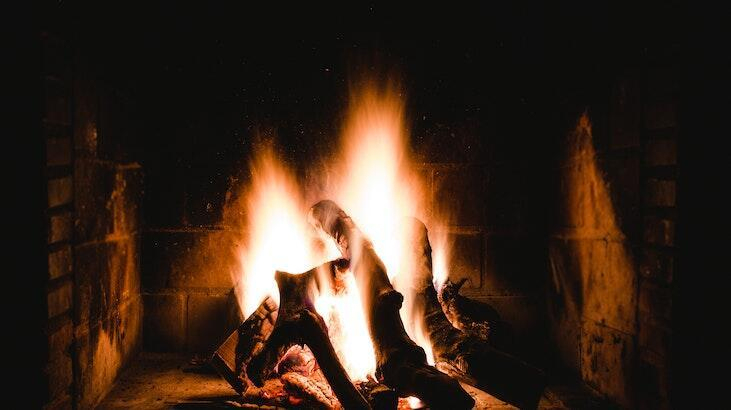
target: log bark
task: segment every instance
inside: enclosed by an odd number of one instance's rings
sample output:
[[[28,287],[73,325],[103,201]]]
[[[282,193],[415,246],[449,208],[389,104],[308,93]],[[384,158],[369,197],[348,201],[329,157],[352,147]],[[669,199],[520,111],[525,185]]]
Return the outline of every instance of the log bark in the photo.
[[[372,244],[357,227],[349,216],[332,201],[325,200],[319,202],[312,207],[308,215],[309,223],[333,237],[344,258],[349,260],[358,286],[371,337],[373,341],[377,364],[377,378],[385,384],[396,389],[399,394],[405,396],[416,396],[432,408],[468,409],[473,407],[474,399],[464,391],[457,381],[427,364],[425,352],[408,337],[399,314],[403,301],[403,296],[393,288],[388,278],[385,266],[375,252]]]
[[[485,340],[472,334],[463,332],[453,327],[443,311],[433,284],[432,269],[432,254],[426,227],[422,222],[414,219],[413,230],[414,245],[413,252],[415,270],[412,283],[416,286],[414,303],[419,304],[423,313],[424,322],[438,367],[467,383],[485,391],[503,400],[520,408],[536,408],[545,386],[545,375],[541,370],[530,365],[515,357],[494,348]]]
[[[338,262],[329,262],[307,272],[297,275],[284,272],[276,272],[275,277],[280,292],[280,305],[277,319],[270,336],[262,350],[254,356],[247,367],[247,374],[254,384],[261,386],[264,380],[273,374],[277,362],[293,344],[307,345],[314,355],[321,370],[341,404],[348,409],[369,409],[369,405],[350,380],[345,370],[339,360],[327,334],[327,328],[322,317],[315,311],[314,302],[317,291],[331,285],[328,280],[334,273]]]
[[[270,335],[277,316],[277,305],[271,297],[266,297],[259,306],[224,342],[214,353],[211,359],[211,364],[221,376],[225,378],[238,393],[243,393],[250,384],[245,372],[246,366],[254,354],[262,350],[266,341]]]

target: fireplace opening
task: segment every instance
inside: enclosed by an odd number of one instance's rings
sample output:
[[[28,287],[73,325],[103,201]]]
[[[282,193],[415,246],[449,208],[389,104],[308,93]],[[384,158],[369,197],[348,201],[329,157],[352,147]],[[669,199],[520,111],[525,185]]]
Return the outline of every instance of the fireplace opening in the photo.
[[[677,37],[670,28],[661,36],[629,17],[620,24],[608,17],[626,10],[568,10],[504,5],[470,10],[334,9],[327,26],[322,12],[291,10],[299,19],[266,8],[154,5],[145,10],[95,9],[60,3],[43,7],[40,33],[43,102],[40,122],[45,141],[47,279],[45,285],[43,400],[46,408],[456,408],[670,408],[672,395],[673,279],[677,274],[677,225],[684,221],[678,205],[679,110]],[[463,22],[451,30],[439,22]]]

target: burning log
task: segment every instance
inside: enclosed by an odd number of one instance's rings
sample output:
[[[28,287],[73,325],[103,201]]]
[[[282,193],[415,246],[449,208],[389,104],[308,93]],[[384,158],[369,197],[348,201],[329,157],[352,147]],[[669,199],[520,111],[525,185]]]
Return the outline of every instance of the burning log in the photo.
[[[267,296],[257,309],[236,329],[216,351],[211,358],[211,364],[229,383],[239,394],[243,393],[249,385],[245,371],[246,366],[253,355],[262,350],[273,328],[277,315],[277,305],[272,298]]]
[[[332,284],[324,282],[332,275],[338,264],[345,261],[335,261],[326,263],[307,272],[297,275],[277,271],[275,277],[280,293],[280,305],[277,319],[270,336],[263,349],[254,356],[247,367],[247,373],[251,381],[258,386],[263,385],[263,381],[272,374],[278,361],[290,347],[296,344],[308,346],[314,355],[324,375],[341,404],[348,409],[368,409],[369,405],[350,380],[345,370],[339,360],[328,336],[324,321],[314,308],[314,299],[316,291]]]
[[[416,297],[414,301],[422,309],[424,322],[438,367],[467,383],[483,390],[499,398],[520,408],[536,408],[545,386],[545,376],[542,371],[510,355],[500,351],[489,345],[487,341],[473,334],[463,332],[453,327],[443,311],[433,284],[431,249],[425,225],[420,221],[414,219],[414,243],[415,273],[413,281]]]
[[[384,264],[376,254],[371,243],[360,231],[349,216],[332,201],[325,200],[317,203],[311,208],[308,218],[311,224],[333,237],[344,258],[349,259],[360,292],[366,319],[374,345],[377,365],[377,376],[383,383],[396,389],[401,395],[418,397],[428,405],[435,408],[472,408],[475,400],[465,392],[457,381],[427,364],[425,352],[408,337],[398,312],[403,302],[403,296],[393,288],[388,278]]]
[[[490,305],[467,298],[459,294],[459,290],[468,279],[464,278],[455,283],[447,279],[438,291],[439,301],[446,316],[453,326],[462,331],[488,341],[492,345],[498,348],[505,349],[512,345],[512,332],[508,324],[502,321],[497,311]]]

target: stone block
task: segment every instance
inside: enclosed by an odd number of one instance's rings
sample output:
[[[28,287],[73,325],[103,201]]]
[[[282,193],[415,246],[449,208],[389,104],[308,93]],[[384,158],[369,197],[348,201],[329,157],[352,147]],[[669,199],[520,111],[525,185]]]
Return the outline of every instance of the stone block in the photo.
[[[641,319],[639,329],[639,344],[640,348],[650,350],[655,354],[663,358],[670,358],[672,334],[671,330],[663,326],[657,325],[654,321]]]
[[[640,318],[645,318],[649,321],[666,326],[671,326],[672,322],[672,293],[670,289],[656,285],[647,280],[643,280],[640,287],[639,298],[639,310]]]
[[[449,169],[439,169],[434,172],[434,215],[447,215],[453,225],[481,226],[486,224],[486,209],[489,204],[486,197],[487,182],[488,178],[486,169],[474,166]]]
[[[541,262],[543,258],[543,244],[524,236],[496,235],[488,235],[485,241],[484,270],[483,278],[482,293],[488,295],[523,295],[541,287],[545,277],[545,263]]]
[[[643,277],[657,281],[664,284],[668,284],[672,283],[674,271],[674,257],[669,251],[645,248],[642,252],[639,265],[640,273]]]
[[[639,147],[640,143],[641,119],[641,102],[640,95],[641,91],[639,73],[635,72],[628,72],[617,79],[613,85],[612,90],[610,110],[610,148],[617,149],[632,147]]]
[[[50,280],[56,279],[71,273],[73,268],[73,263],[70,245],[66,245],[55,251],[48,254],[49,276]]]
[[[51,179],[48,182],[48,206],[50,208],[70,203],[73,198],[73,182],[71,176],[66,177]]]
[[[60,361],[63,358],[71,356],[71,345],[73,341],[73,325],[70,320],[59,328],[51,332],[48,336],[48,362]]]
[[[71,281],[66,281],[56,289],[50,290],[47,297],[48,309],[48,317],[51,318],[66,312],[72,307],[73,297],[73,287]]]
[[[635,349],[633,336],[596,323],[590,320],[583,321],[581,335],[581,375],[583,380],[593,388],[602,392],[622,407],[631,408],[633,404],[634,378],[634,361]]]
[[[186,315],[187,309],[186,304],[188,295],[182,294],[143,294],[144,312],[143,320],[144,350],[158,352],[184,352],[186,348],[187,320]]]
[[[583,310],[583,316],[596,322],[630,334],[634,333],[636,324],[637,282],[632,256],[626,244],[619,242],[597,240],[587,243],[580,242],[579,254],[582,259],[582,280],[584,305]],[[584,253],[584,246],[591,248]]]
[[[187,308],[187,349],[193,352],[212,353],[240,323],[237,303],[233,295],[221,295],[189,294]]]
[[[71,213],[67,211],[60,214],[54,214],[49,217],[48,232],[48,244],[64,241],[67,241],[71,239],[73,231],[73,221]]]
[[[68,87],[57,80],[47,78],[44,83],[45,101],[45,105],[43,115],[43,120],[48,123],[64,125],[70,124],[71,114],[70,108],[71,106],[70,95]]]
[[[62,166],[71,164],[72,153],[71,138],[68,137],[64,138],[46,138],[46,162],[47,166]]]
[[[668,207],[672,207],[676,205],[676,182],[672,180],[660,180],[652,178],[647,180],[646,184],[645,205],[651,206]]]
[[[83,322],[99,320],[104,317],[111,311],[117,309],[121,303],[139,294],[140,288],[138,243],[135,237],[106,242],[90,243],[75,247],[76,267],[75,277],[76,285],[76,299],[75,317],[78,322]]]
[[[669,166],[677,164],[677,142],[673,139],[652,139],[647,142],[645,148],[644,162],[646,166]]]
[[[238,260],[235,251],[235,238],[231,232],[216,230],[195,229],[186,231],[169,231],[147,232],[143,235],[142,254],[142,279],[145,290],[152,291],[167,288],[214,288],[227,289],[232,286],[231,272],[238,270]]]
[[[451,252],[447,264],[449,277],[454,283],[466,277],[467,281],[463,287],[465,291],[473,289],[482,289],[482,273],[484,246],[482,234],[450,234],[447,242],[452,244]]]
[[[644,231],[644,241],[650,244],[664,246],[673,246],[675,241],[675,222],[671,220],[662,218],[655,216],[645,216],[643,225]]]
[[[662,129],[677,126],[677,103],[671,99],[647,102],[646,106],[645,113],[645,127],[650,130]]]
[[[73,367],[72,360],[70,355],[59,356],[57,360],[51,361],[46,365],[45,374],[48,381],[48,395],[52,398],[60,397],[69,394],[71,389],[71,385],[73,381]]]

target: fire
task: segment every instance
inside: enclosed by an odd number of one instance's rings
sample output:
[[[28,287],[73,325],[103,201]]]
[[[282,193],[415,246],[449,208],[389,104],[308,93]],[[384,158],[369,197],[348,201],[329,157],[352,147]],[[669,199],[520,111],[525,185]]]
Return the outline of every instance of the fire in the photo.
[[[327,191],[321,194],[338,202],[373,243],[376,252],[385,264],[391,283],[406,297],[401,316],[409,336],[426,351],[429,363],[433,364],[432,350],[415,299],[413,273],[415,266],[410,255],[413,245],[410,215],[425,220],[427,187],[409,155],[408,136],[404,122],[404,100],[392,87],[382,88],[369,84],[354,95],[342,136],[341,155],[342,162],[329,169],[341,177],[334,180],[326,178],[327,170],[319,170]],[[278,292],[274,278],[275,271],[304,272],[325,261],[335,259],[337,250],[330,240],[324,250],[312,245],[318,243],[305,219],[309,205],[292,172],[275,157],[272,148],[267,148],[251,162],[251,179],[248,188],[244,191],[245,237],[240,250],[240,271],[236,283],[244,316],[251,314],[268,294],[278,301]],[[336,293],[323,290],[315,302],[315,309],[327,321],[329,334],[340,360],[352,380],[364,380],[375,375],[375,355],[353,275],[349,271],[343,276],[344,291]],[[446,278],[447,246],[445,233],[433,234],[435,284],[441,284]]]
[[[342,137],[342,157],[346,160],[337,174],[344,176],[335,191],[334,198],[352,218],[362,231],[370,238],[376,252],[386,266],[389,278],[396,289],[405,296],[405,303],[401,310],[402,320],[410,337],[426,351],[428,359],[433,362],[432,349],[424,330],[419,309],[412,304],[415,298],[412,273],[415,267],[410,256],[413,245],[411,222],[407,217],[415,216],[425,220],[426,198],[425,183],[419,176],[414,163],[409,155],[408,136],[404,121],[404,99],[394,86],[380,87],[372,83],[358,89],[351,97],[351,105]]]
[[[345,290],[339,294],[327,293],[321,294],[315,302],[315,308],[327,323],[329,335],[336,350],[339,360],[344,366],[351,380],[364,380],[375,377],[375,371],[376,363],[375,354],[363,312],[360,298],[352,272],[347,272],[344,277]]]
[[[307,210],[292,173],[276,159],[270,147],[265,147],[260,155],[251,162],[251,184],[245,195],[245,210],[248,234],[240,253],[241,269],[243,273],[242,281],[238,287],[241,292],[241,306],[245,316],[250,315],[268,294],[277,302],[279,295],[273,274],[278,270],[294,273],[305,272],[324,260],[313,251],[313,241],[309,227],[302,216]]]

